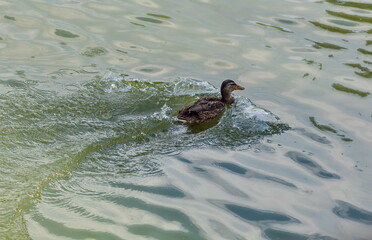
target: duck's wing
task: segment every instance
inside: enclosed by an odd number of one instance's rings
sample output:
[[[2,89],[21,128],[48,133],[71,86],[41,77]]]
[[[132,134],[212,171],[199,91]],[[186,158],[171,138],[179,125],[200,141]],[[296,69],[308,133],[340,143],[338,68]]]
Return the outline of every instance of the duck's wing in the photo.
[[[223,102],[218,98],[209,97],[205,97],[198,100],[198,101],[191,105],[187,106],[179,111],[178,118],[179,119],[185,121],[189,123],[201,123],[210,119],[214,118],[222,112],[225,108],[226,104]]]
[[[198,101],[191,105],[186,108],[185,110],[190,113],[195,113],[208,112],[218,110],[223,110],[225,106],[225,102],[224,104],[219,98],[207,97],[205,97],[198,100]]]

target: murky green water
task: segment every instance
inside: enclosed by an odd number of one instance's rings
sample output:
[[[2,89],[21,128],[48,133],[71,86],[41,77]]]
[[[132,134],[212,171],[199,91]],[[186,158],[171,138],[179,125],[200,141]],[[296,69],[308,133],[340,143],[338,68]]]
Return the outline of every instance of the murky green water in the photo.
[[[370,239],[372,235],[371,168],[372,125],[371,42],[372,2],[368,0],[350,1],[268,1],[238,1],[230,2],[214,0],[166,1],[145,0],[127,1],[61,1],[37,0],[16,2],[5,0],[0,3],[0,239],[268,239],[272,240],[305,239]],[[205,126],[190,128],[176,121],[177,110],[203,95],[218,95],[218,85],[226,78],[235,80],[247,90],[235,94],[237,101],[219,120]]]

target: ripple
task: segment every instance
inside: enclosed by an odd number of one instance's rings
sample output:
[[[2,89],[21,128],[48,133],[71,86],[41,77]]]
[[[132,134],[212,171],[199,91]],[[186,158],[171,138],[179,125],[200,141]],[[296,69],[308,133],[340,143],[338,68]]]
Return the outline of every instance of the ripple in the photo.
[[[309,132],[302,128],[296,128],[295,130],[299,132],[303,135],[319,143],[324,144],[331,144],[331,142],[325,137],[320,136],[314,133]]]
[[[305,168],[309,170],[315,175],[322,178],[331,179],[341,179],[339,178],[341,177],[336,174],[329,172],[325,170],[317,163],[313,160],[311,159],[307,156],[299,152],[291,151],[284,154],[288,157]]]
[[[192,61],[197,61],[202,59],[203,58],[200,54],[192,52],[175,52],[170,54],[178,56],[181,60]]]
[[[312,239],[323,240],[337,240],[337,238],[335,238],[327,236],[323,236],[319,234],[313,234],[309,235],[305,234],[300,234],[286,231],[270,228],[269,228],[264,231],[265,236],[267,236],[269,240],[281,240],[285,239],[290,240],[308,240]]]
[[[55,4],[51,3],[51,4],[36,3],[32,6],[38,9],[35,10],[39,12],[45,12],[49,14],[47,15],[41,15],[49,19],[53,24],[58,23],[55,25],[62,26],[63,26],[67,24],[70,25],[68,22],[72,20],[83,21],[91,21],[92,18],[90,16],[80,9],[64,6],[62,6],[66,4],[60,4],[62,3]],[[61,17],[62,19],[66,19],[62,21],[64,22],[60,22]],[[40,19],[44,19],[41,16]]]
[[[184,163],[188,164],[192,164],[193,162],[181,156],[177,156],[176,159]]]
[[[332,209],[333,213],[340,217],[361,223],[372,225],[372,212],[362,209],[347,202],[341,201],[342,200],[338,200],[335,202],[339,205],[335,207]]]
[[[87,3],[87,5],[90,9],[91,8],[101,11],[114,12],[118,12],[122,11],[122,8],[119,6],[105,4],[97,3],[89,2],[91,3]]]
[[[172,28],[176,28],[177,26],[176,24],[170,21],[171,19],[171,18],[165,15],[155,14],[148,13],[147,16],[125,16],[129,19],[130,19],[135,25],[137,20],[141,21],[143,24],[140,25],[147,26],[144,24],[149,24],[155,26],[159,26]]]
[[[106,54],[107,52],[107,50],[105,48],[101,47],[89,47],[85,49],[84,49],[82,53],[80,53],[84,56],[91,57],[101,56]]]
[[[104,231],[99,231],[91,229],[87,229],[79,228],[79,226],[71,227],[66,226],[63,222],[54,221],[54,220],[47,218],[44,217],[40,215],[38,215],[33,217],[33,220],[37,222],[41,228],[42,227],[49,230],[48,231],[49,235],[54,236],[51,238],[55,238],[57,236],[64,236],[72,238],[76,238],[76,236],[80,236],[82,238],[90,238],[111,239],[115,239],[119,240],[122,239],[115,234],[116,233],[111,233]]]
[[[174,187],[170,186],[144,186],[132,184],[124,183],[112,183],[111,186],[124,189],[128,189],[130,190],[144,192],[152,194],[161,195],[166,197],[175,198],[183,198],[186,196],[185,193],[178,189]]]
[[[193,239],[196,237],[182,231],[167,231],[157,227],[149,225],[143,224],[136,224],[138,225],[133,225],[128,227],[128,231],[138,236],[142,236],[146,237],[150,235],[158,239],[168,239],[166,238],[175,239]],[[205,239],[203,238],[199,238],[202,236],[197,236],[199,240],[200,239]]]
[[[370,51],[366,49],[362,48],[358,48],[358,52],[362,53],[366,55],[372,55],[372,51]]]
[[[291,222],[297,223],[300,222],[296,219],[289,216],[285,214],[278,213],[269,211],[265,211],[251,208],[234,204],[224,204],[224,207],[229,211],[243,219],[249,221],[254,222],[258,222],[283,223],[287,223]]]
[[[351,25],[351,27],[356,26],[360,25],[359,24],[349,21],[342,20],[336,19],[332,19],[328,21],[330,22],[338,25],[350,27]]]
[[[224,239],[244,240],[247,239],[244,237],[236,233],[232,232],[232,230],[228,228],[225,224],[215,220],[216,219],[212,219],[211,218],[210,223],[212,227],[218,234],[218,236],[223,238]]]
[[[339,33],[344,34],[354,33],[354,31],[352,30],[347,29],[330,25],[322,23],[315,21],[310,21],[310,23],[311,23],[315,26],[328,31],[331,32]]]
[[[336,134],[336,135],[341,137],[342,140],[347,142],[352,141],[353,141],[352,139],[348,138],[343,134],[338,133],[338,131],[332,127],[328,125],[323,125],[318,123],[315,119],[315,117],[309,117],[310,122],[317,128],[322,131],[327,131]]]
[[[167,19],[171,19],[171,17],[161,14],[147,13],[148,16],[152,16],[153,17]]]
[[[233,69],[237,68],[237,65],[233,63],[226,60],[218,59],[210,59],[205,62],[205,64],[206,66],[218,69]]]
[[[141,38],[149,42],[155,43],[158,44],[162,44],[164,45],[168,43],[166,40],[163,40],[159,38],[152,35],[141,35]]]
[[[329,15],[336,16],[341,18],[350,20],[360,22],[372,23],[372,18],[370,17],[360,16],[362,15],[349,14],[341,12],[337,12],[329,10],[326,10],[326,11]],[[348,26],[347,24],[346,26]],[[350,26],[352,26],[351,24]]]
[[[216,165],[238,174],[242,175],[246,174],[246,173],[248,170],[239,166],[236,165],[232,163],[224,162],[220,162],[222,163],[215,163]]]
[[[230,38],[216,37],[214,38],[208,38],[207,41],[210,42],[222,45],[233,46],[235,47],[240,45],[238,41],[234,39]]]
[[[267,62],[272,58],[274,54],[270,51],[264,50],[252,49],[243,55],[244,58],[257,62]]]
[[[249,169],[241,167],[235,164],[227,162],[218,162],[214,164],[237,174],[246,176],[248,178],[255,178],[269,181],[277,183],[284,185],[288,187],[297,188],[295,185],[284,180],[274,177],[259,173]]]
[[[56,29],[55,31],[55,35],[66,38],[75,38],[79,37],[79,35],[72,33],[66,30],[60,29]]]
[[[332,87],[338,91],[344,92],[352,94],[359,95],[361,97],[366,97],[371,93],[367,92],[358,90],[350,88],[338,83],[334,83],[333,85],[332,83]]]
[[[156,9],[161,7],[153,1],[149,0],[135,0],[137,1],[132,1],[135,2],[137,4],[147,7],[154,8]]]
[[[355,71],[354,73],[362,77],[367,78],[372,78],[372,72],[369,68],[362,65],[363,64],[353,63],[345,63],[345,65],[346,65],[359,70],[360,71]]]
[[[263,79],[275,79],[279,76],[278,75],[272,72],[268,71],[250,71],[248,76],[251,77],[246,79],[242,79],[243,82],[250,82],[250,78]]]
[[[156,76],[163,75],[171,71],[171,69],[167,67],[163,66],[151,65],[142,65],[144,66],[139,66],[132,69],[130,70],[135,73],[139,73],[143,75]]]
[[[151,49],[141,45],[132,43],[131,42],[121,41],[116,41],[115,40],[114,45],[122,49],[133,51],[136,51],[150,53],[160,53],[161,51],[162,50],[155,49]]]
[[[324,42],[320,42],[311,40],[309,39],[305,39],[314,43],[313,47],[317,49],[325,48],[329,49],[338,50],[346,49],[346,48],[332,43]]]
[[[171,222],[175,222],[181,224],[182,228],[186,229],[185,235],[191,237],[195,237],[198,239],[203,239],[200,233],[200,229],[196,226],[186,214],[179,210],[159,205],[151,204],[137,198],[127,198],[119,196],[113,196],[109,198],[113,202],[121,206],[128,208],[141,209],[139,210],[145,211],[156,216],[160,216],[163,220]],[[166,233],[160,226],[144,224],[133,224],[128,226],[128,230],[133,233],[141,235],[145,233],[143,231],[139,232],[135,230],[140,229],[144,230],[145,228],[156,229],[160,232]]]
[[[294,71],[298,71],[302,72],[315,74],[315,69],[310,66],[308,65],[310,64],[305,65],[300,63],[285,63],[280,65],[282,66],[282,67],[289,70]]]
[[[289,29],[282,27],[271,24],[269,24],[261,22],[255,22],[256,25],[263,26],[263,27],[275,29],[286,33],[293,33],[293,31]]]
[[[325,0],[329,3],[342,6],[345,7],[349,7],[360,8],[366,10],[372,10],[372,4],[368,3],[365,3],[357,1],[349,1],[331,0]]]
[[[136,17],[136,19],[147,22],[152,23],[159,24],[163,23],[163,21],[152,18],[146,17]]]
[[[293,52],[308,53],[316,52],[316,50],[309,48],[300,47],[296,47],[294,48],[289,48],[289,50]]]
[[[4,14],[4,19],[11,20],[12,21],[16,21],[16,18],[11,16],[5,15]]]
[[[280,23],[288,25],[295,25],[299,24],[298,22],[293,20],[280,18],[278,18],[274,19]]]

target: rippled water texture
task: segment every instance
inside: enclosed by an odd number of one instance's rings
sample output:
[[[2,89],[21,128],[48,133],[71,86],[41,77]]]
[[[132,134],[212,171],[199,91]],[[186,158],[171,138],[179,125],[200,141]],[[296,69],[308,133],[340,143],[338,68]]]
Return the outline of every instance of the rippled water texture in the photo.
[[[0,239],[268,239],[272,240],[305,239],[368,240],[372,237],[371,166],[372,127],[371,42],[372,4],[371,0],[343,1],[339,0],[271,1],[238,0],[233,3],[217,0],[167,1],[148,0],[124,1],[54,1],[40,0],[20,1],[0,0]],[[218,87],[223,79],[232,79],[247,89],[235,93],[236,103],[227,109],[220,118],[200,126],[187,126],[177,121],[177,110],[203,96],[218,96]]]

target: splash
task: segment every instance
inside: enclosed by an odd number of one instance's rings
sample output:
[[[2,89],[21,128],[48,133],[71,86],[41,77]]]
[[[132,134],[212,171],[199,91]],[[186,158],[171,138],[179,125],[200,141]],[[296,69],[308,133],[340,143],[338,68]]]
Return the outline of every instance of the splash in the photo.
[[[195,126],[190,126],[180,123],[176,118],[179,109],[203,96],[219,96],[219,90],[209,83],[185,78],[180,78],[172,82],[162,82],[148,81],[133,79],[128,80],[117,75],[110,73],[109,77],[106,76],[105,80],[110,87],[106,91],[110,92],[114,89],[129,94],[129,98],[138,100],[129,108],[133,109],[136,108],[141,109],[141,119],[146,120],[145,125],[149,126],[152,130],[147,133],[157,136],[156,141],[163,138],[164,144],[170,148],[173,142],[182,142],[184,147],[190,148],[197,147],[221,146],[235,148],[255,142],[264,136],[280,133],[290,128],[287,124],[282,123],[278,117],[269,111],[258,107],[248,99],[237,95],[235,104],[227,109],[227,110],[221,117],[203,124]],[[163,125],[164,129],[159,128],[157,133],[151,126],[153,124]],[[152,114],[146,114],[149,110]]]

